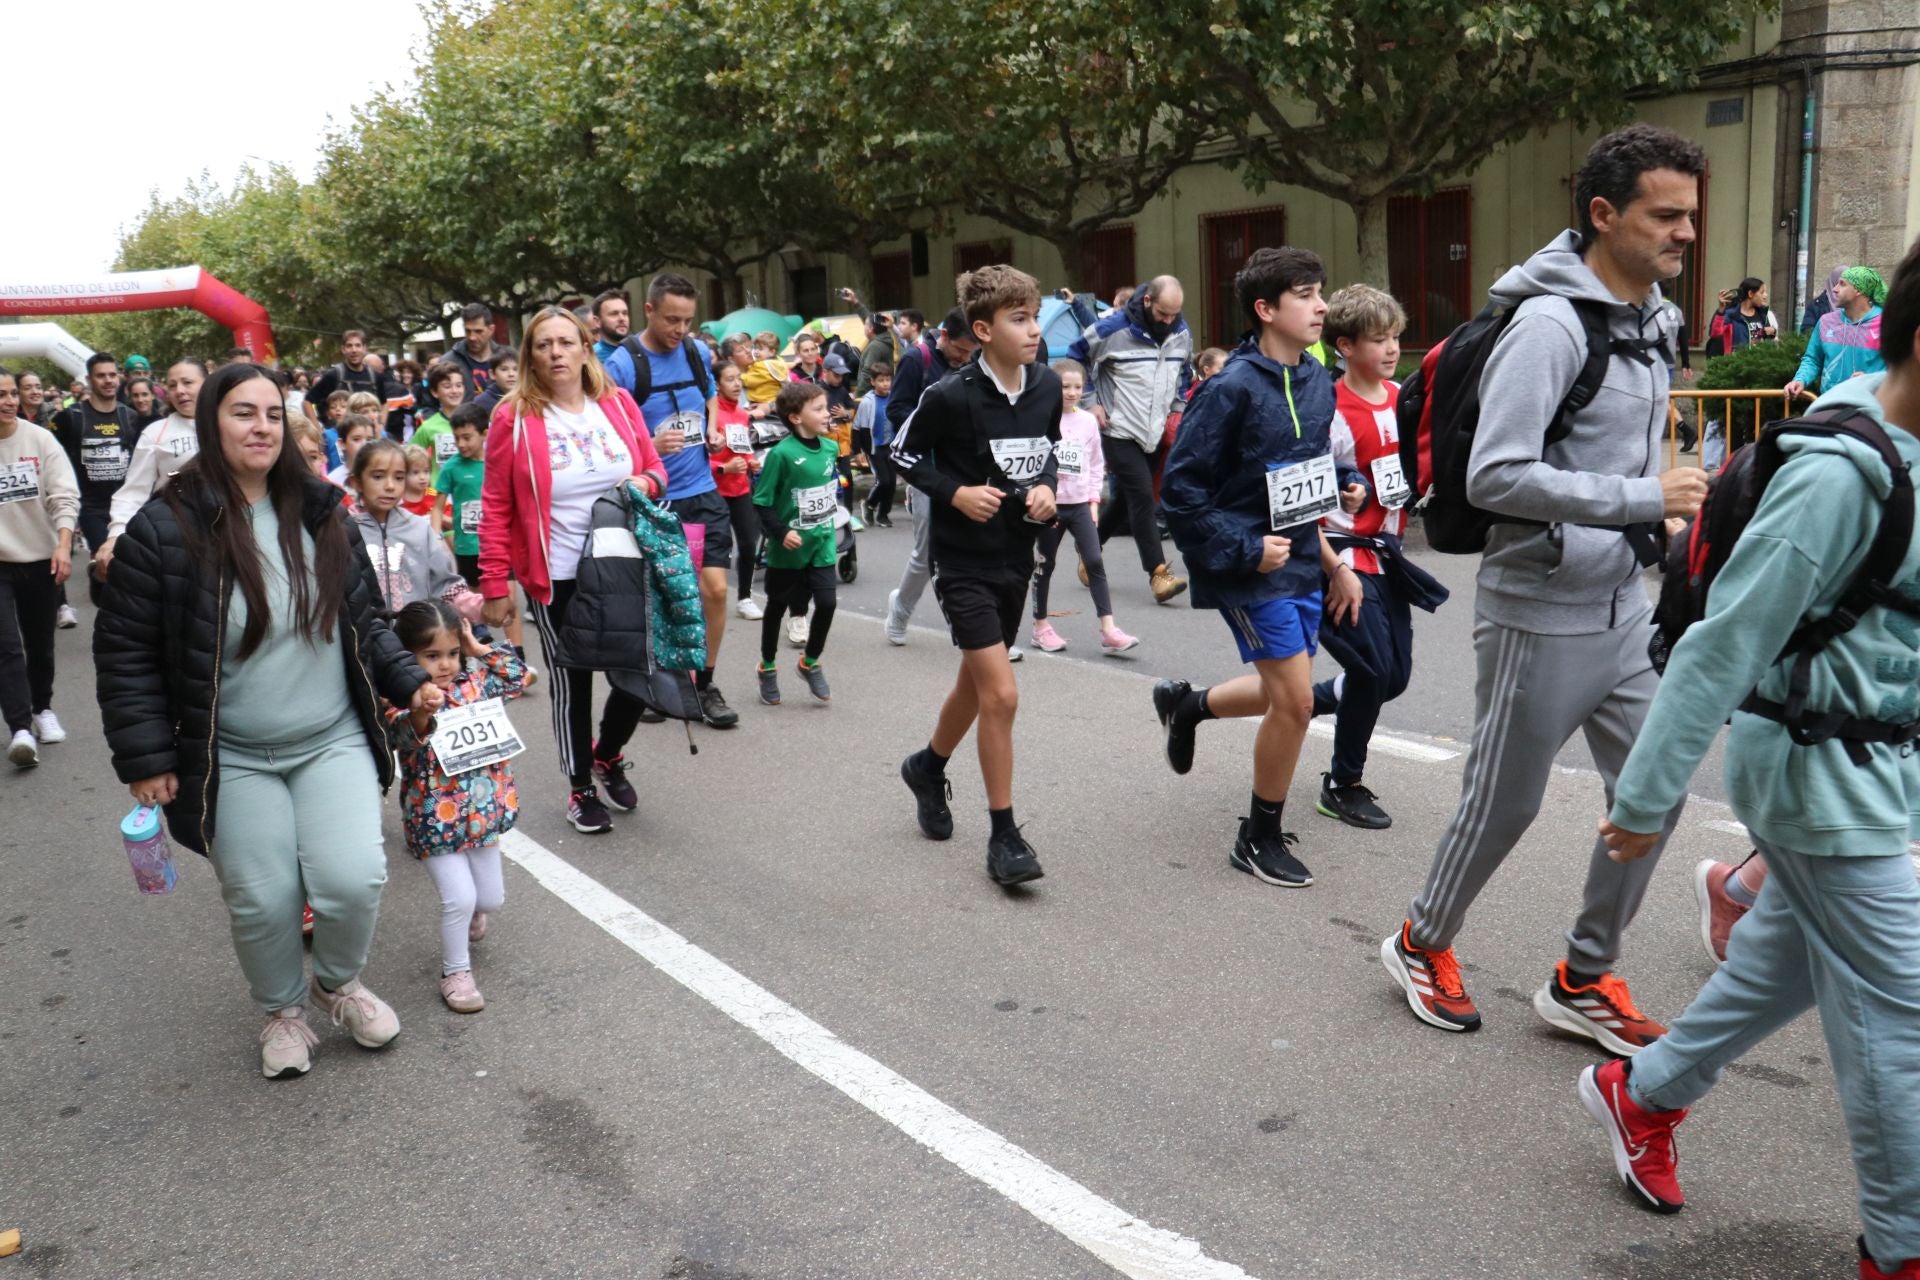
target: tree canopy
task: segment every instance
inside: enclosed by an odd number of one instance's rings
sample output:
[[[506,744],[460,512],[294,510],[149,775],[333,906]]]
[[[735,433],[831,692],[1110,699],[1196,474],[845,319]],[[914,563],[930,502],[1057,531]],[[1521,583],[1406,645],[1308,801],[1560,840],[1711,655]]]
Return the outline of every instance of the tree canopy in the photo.
[[[1386,285],[1386,201],[1468,173],[1499,146],[1559,120],[1609,125],[1630,115],[1632,91],[1682,85],[1759,10],[1716,0],[1595,0],[1591,3],[1463,0],[994,0],[930,10],[898,0],[514,0],[428,0],[423,51],[412,80],[366,102],[324,140],[311,182],[278,167],[158,196],[121,240],[119,269],[199,263],[269,307],[288,359],[330,358],[332,335],[352,325],[392,338],[447,324],[447,305],[480,300],[505,313],[606,288],[675,262],[713,274],[731,306],[743,301],[742,270],[788,250],[845,253],[866,285],[875,245],[973,213],[1049,242],[1080,284],[1089,237],[1105,223],[1136,215],[1200,155],[1235,164],[1249,187],[1293,183],[1352,205],[1359,225],[1360,277]],[[100,346],[164,357],[224,348],[227,336],[192,312],[75,318],[75,332]]]

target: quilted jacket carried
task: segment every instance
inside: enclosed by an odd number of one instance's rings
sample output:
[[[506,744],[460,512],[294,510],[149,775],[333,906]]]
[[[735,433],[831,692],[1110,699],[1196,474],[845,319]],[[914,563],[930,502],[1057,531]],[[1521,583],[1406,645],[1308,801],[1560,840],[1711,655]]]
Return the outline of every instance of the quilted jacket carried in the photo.
[[[116,544],[94,634],[97,695],[117,777],[128,783],[172,772],[179,790],[165,810],[172,838],[205,856],[215,838],[218,791],[219,677],[232,579],[192,553],[181,520],[163,493],[142,507]],[[347,685],[384,790],[393,782],[394,764],[379,714],[378,695],[404,706],[427,677],[380,616],[381,596],[367,559],[354,554],[341,623],[349,641],[338,646],[347,667]],[[224,498],[202,482],[191,465],[172,482],[189,517],[208,529],[226,516]],[[327,522],[343,520],[336,489],[315,477],[305,479],[304,524],[317,538]]]

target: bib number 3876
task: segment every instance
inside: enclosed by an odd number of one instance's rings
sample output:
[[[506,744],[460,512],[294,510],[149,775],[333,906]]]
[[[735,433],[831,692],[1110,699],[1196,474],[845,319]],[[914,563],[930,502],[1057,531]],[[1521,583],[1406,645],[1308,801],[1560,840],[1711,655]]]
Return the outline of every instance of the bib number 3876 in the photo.
[[[1316,520],[1338,508],[1339,502],[1335,464],[1330,454],[1267,471],[1266,478],[1271,530],[1279,531]]]
[[[524,745],[505,713],[503,699],[492,698],[478,702],[444,709],[438,716],[431,742],[433,752],[444,773],[453,776],[474,771],[513,757],[524,750]]]

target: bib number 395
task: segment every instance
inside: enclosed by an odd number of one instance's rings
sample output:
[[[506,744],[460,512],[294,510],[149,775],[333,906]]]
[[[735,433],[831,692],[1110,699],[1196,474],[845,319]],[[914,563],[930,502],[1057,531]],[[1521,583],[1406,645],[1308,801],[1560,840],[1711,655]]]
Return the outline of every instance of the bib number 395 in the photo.
[[[1316,520],[1338,508],[1339,502],[1335,465],[1330,454],[1268,471],[1266,478],[1271,530],[1279,531]]]
[[[503,699],[491,698],[479,702],[445,709],[439,714],[431,745],[435,757],[446,774],[454,776],[480,769],[513,757],[524,750],[524,745],[505,713]]]

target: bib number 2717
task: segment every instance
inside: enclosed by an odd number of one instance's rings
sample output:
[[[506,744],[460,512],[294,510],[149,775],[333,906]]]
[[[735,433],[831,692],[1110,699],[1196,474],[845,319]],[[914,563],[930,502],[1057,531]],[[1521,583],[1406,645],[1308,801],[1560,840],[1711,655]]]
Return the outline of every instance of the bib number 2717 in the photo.
[[[1269,471],[1266,475],[1271,530],[1279,531],[1313,521],[1338,509],[1339,501],[1335,465],[1330,454]]]

